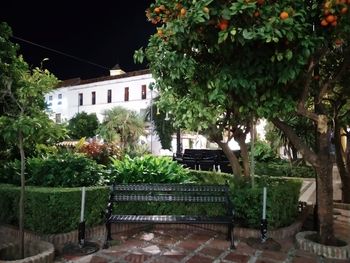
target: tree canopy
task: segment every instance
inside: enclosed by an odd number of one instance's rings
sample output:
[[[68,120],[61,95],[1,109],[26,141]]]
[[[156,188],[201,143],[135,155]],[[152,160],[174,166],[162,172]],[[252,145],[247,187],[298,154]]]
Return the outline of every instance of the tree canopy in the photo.
[[[264,117],[270,119],[288,138],[309,163],[313,165],[317,172],[318,193],[321,243],[330,243],[334,242],[332,211],[332,197],[331,160],[329,154],[331,123],[327,110],[328,100],[339,86],[343,86],[342,93],[347,91],[345,80],[349,72],[350,56],[350,18],[348,10],[350,2],[343,0],[309,0],[287,0],[283,1],[269,0],[201,0],[189,1],[155,0],[146,12],[148,19],[157,26],[157,31],[150,39],[147,47],[136,52],[135,59],[141,62],[145,57],[156,80],[161,96],[159,104],[171,111],[176,117],[176,121],[191,130],[203,130],[217,126],[228,118],[236,119],[235,123],[242,123],[252,117]],[[299,115],[312,121],[317,129],[316,145],[313,150],[284,120],[291,115]]]
[[[96,132],[99,126],[99,122],[97,117],[95,113],[88,114],[85,112],[80,112],[82,113],[77,113],[73,118],[69,120],[68,128],[69,130],[69,135],[74,139],[79,139],[83,137],[92,137],[96,135]]]

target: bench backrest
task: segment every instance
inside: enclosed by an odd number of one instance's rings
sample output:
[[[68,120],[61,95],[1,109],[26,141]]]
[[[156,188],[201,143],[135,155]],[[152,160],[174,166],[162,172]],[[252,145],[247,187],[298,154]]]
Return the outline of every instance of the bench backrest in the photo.
[[[226,185],[202,185],[180,184],[116,184],[111,187],[111,192],[110,201],[115,202],[129,202],[133,201],[140,202],[144,201],[157,202],[181,202],[204,203],[224,203],[231,207],[231,202],[229,196],[229,187]]]

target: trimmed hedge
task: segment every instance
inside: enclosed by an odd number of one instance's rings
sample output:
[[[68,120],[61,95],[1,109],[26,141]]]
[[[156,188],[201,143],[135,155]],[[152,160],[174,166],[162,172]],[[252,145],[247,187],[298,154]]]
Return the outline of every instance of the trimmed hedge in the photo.
[[[26,187],[25,198],[25,228],[32,231],[43,234],[51,234],[68,232],[76,229],[80,220],[81,198],[81,188],[55,188],[33,187]],[[102,223],[101,212],[106,208],[109,190],[107,187],[87,187],[86,192],[85,219],[87,226],[94,226]],[[0,223],[18,225],[18,208],[20,191],[19,187],[11,185],[0,185]]]
[[[259,228],[260,226],[262,215],[263,191],[263,187],[267,186],[267,204],[266,213],[269,229],[274,229],[290,225],[295,220],[298,215],[298,202],[302,181],[294,179],[285,180],[287,179],[257,178],[256,186],[252,189],[250,182],[243,180],[245,181],[236,182],[234,188],[232,189],[233,193],[233,201],[235,208],[236,216],[240,225],[252,228]]]
[[[262,178],[256,180],[256,187],[252,189],[249,180],[239,180],[228,174],[203,171],[191,171],[189,177],[192,182],[207,184],[223,184],[228,182],[230,186],[237,219],[243,226],[259,228],[262,211],[262,187],[268,184],[267,213],[268,225],[270,229],[291,225],[297,215],[298,199],[302,181],[293,180]],[[51,234],[67,232],[77,229],[80,218],[81,188],[60,188],[26,187],[25,214],[25,229],[44,234]],[[114,213],[147,214],[177,214],[220,215],[224,213],[224,207],[213,204],[188,204],[182,203],[178,204],[160,203],[128,203],[115,206]],[[108,187],[87,187],[85,217],[88,226],[93,226],[103,223],[101,213],[106,207],[109,191]],[[18,225],[18,207],[20,188],[12,185],[0,185],[0,223]]]
[[[259,175],[276,176],[294,177],[307,178],[315,178],[315,173],[314,169],[310,166],[301,165],[295,166],[297,165],[292,165],[288,163],[281,163],[269,162],[271,163],[257,162],[255,168],[255,173]]]

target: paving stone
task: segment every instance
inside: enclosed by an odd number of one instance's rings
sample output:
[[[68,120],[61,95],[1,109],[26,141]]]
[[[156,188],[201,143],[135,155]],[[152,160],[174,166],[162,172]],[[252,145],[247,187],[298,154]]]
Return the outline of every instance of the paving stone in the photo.
[[[90,263],[107,263],[108,261],[108,259],[98,256],[93,256],[90,261]]]
[[[202,245],[201,243],[197,242],[194,243],[192,240],[187,240],[183,241],[177,246],[184,249],[185,250],[192,251],[196,249]]]
[[[213,261],[213,259],[199,255],[195,255],[189,259],[189,260],[185,262],[188,263],[212,263]]]
[[[317,263],[318,261],[316,257],[310,258],[312,257],[302,257],[296,256],[298,257],[294,257],[291,262],[294,263]]]
[[[263,251],[260,256],[259,259],[272,259],[278,261],[282,261],[286,260],[287,256],[287,254],[285,253],[279,252],[267,251]]]
[[[144,262],[152,257],[150,255],[140,254],[130,254],[126,256],[125,255],[124,259],[126,262],[133,263],[140,263]]]
[[[245,263],[249,261],[250,257],[251,256],[240,254],[239,254],[236,252],[231,252],[231,253],[227,255],[224,259],[227,260],[233,261],[237,263]]]
[[[151,262],[154,263],[179,263],[184,256],[181,258],[177,258],[177,256],[161,256],[157,258],[156,258]]]
[[[251,247],[246,243],[242,241],[241,241],[236,245],[236,249],[233,251],[238,251],[240,255],[241,254],[250,255],[254,255],[256,251],[257,250]]]
[[[220,256],[223,252],[224,252],[226,251],[221,249],[210,247],[205,247],[199,251],[199,253],[210,256],[215,257],[215,258]]]
[[[255,261],[255,263],[277,263],[277,262],[281,263],[284,261],[278,261],[266,259],[257,259],[259,260]]]
[[[225,250],[230,248],[230,242],[226,240],[222,239],[218,239],[216,238],[210,242],[207,246],[210,247],[216,248],[220,249]]]

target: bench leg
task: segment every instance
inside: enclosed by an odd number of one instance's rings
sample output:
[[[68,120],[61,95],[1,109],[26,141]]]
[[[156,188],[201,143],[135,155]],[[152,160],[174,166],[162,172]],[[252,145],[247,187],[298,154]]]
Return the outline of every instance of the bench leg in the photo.
[[[106,224],[106,239],[104,244],[103,247],[105,249],[109,247],[109,243],[112,239],[113,241],[111,234],[111,224],[112,223],[108,222]]]
[[[230,241],[231,245],[230,248],[233,249],[235,249],[234,240],[234,226],[232,222],[230,225],[229,223],[228,230],[228,238],[226,238]]]

